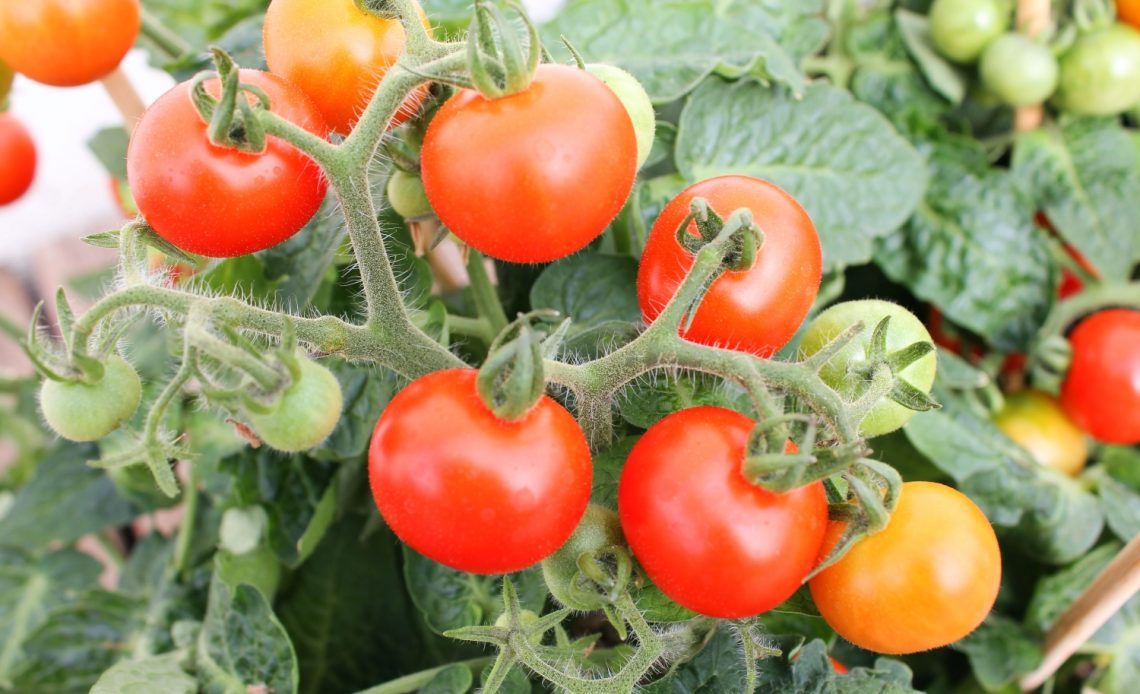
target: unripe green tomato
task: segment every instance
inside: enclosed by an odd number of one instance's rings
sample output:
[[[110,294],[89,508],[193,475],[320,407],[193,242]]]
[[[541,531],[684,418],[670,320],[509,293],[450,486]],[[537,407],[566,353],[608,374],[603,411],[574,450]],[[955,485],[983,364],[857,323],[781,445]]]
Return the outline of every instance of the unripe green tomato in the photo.
[[[586,70],[606,84],[618,97],[628,112],[634,127],[637,147],[637,168],[641,167],[649,156],[654,142],[656,123],[655,111],[647,93],[638,80],[630,73],[615,66],[604,64],[586,64]]]
[[[604,603],[600,596],[595,600],[585,600],[581,593],[571,590],[572,581],[579,571],[577,563],[580,554],[596,552],[607,547],[625,544],[618,515],[613,511],[601,506],[590,504],[578,526],[570,537],[556,552],[545,559],[541,564],[545,581],[550,592],[559,603],[572,609],[586,611],[600,609]]]
[[[342,395],[339,383],[330,370],[302,356],[299,360],[300,375],[288,388],[278,401],[271,412],[264,414],[248,412],[248,421],[255,434],[267,445],[284,452],[295,452],[309,449],[319,444],[332,432],[340,418],[342,410]]]
[[[389,203],[395,212],[406,219],[421,217],[432,213],[432,208],[427,198],[422,180],[419,176],[395,169],[389,178],[386,191]]]
[[[1081,35],[1060,59],[1060,74],[1056,97],[1057,104],[1066,111],[1087,115],[1116,115],[1136,105],[1140,100],[1140,32],[1127,25],[1118,23],[1106,28]]]
[[[836,304],[818,315],[807,327],[801,339],[800,348],[804,357],[814,354],[857,321],[862,321],[866,328],[826,363],[820,372],[821,378],[849,401],[856,399],[866,390],[867,380],[855,372],[858,368],[867,365],[867,351],[875,328],[884,317],[890,316],[886,337],[887,354],[919,342],[933,343],[931,337],[922,322],[905,308],[890,302],[878,300],[858,300]],[[859,423],[860,433],[869,438],[900,429],[916,412],[885,397]],[[915,388],[928,394],[934,382],[937,360],[933,351],[901,370],[898,375]]]
[[[973,63],[989,44],[1009,28],[1010,23],[1011,5],[1005,0],[935,0],[928,15],[931,39],[940,53],[951,60],[960,63]]]
[[[63,382],[46,379],[40,389],[40,406],[47,424],[62,437],[74,441],[92,441],[102,438],[117,428],[134,414],[141,399],[141,382],[134,368],[120,356],[113,354],[105,361],[103,377],[96,383]]]
[[[985,49],[980,62],[980,74],[985,87],[1004,103],[1010,106],[1022,106],[1043,103],[1057,87],[1059,70],[1057,60],[1047,46],[1019,33],[1007,33],[997,39]]]

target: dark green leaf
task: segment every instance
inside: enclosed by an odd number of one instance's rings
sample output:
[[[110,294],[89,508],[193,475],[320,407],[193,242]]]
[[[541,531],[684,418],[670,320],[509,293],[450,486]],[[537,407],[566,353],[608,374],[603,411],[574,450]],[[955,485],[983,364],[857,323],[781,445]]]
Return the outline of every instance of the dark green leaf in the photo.
[[[344,401],[343,414],[330,436],[310,453],[315,457],[341,461],[357,458],[366,450],[378,417],[396,390],[397,380],[394,372],[350,364],[338,360],[328,359],[322,362],[334,372],[340,384]]]
[[[989,167],[978,144],[962,139],[936,143],[930,158],[931,184],[923,203],[903,229],[879,242],[874,259],[892,280],[907,285],[915,295],[936,305],[951,320],[983,336],[997,348],[1008,351],[1025,349],[1051,307],[1057,271],[1049,253],[1045,236],[1033,226],[1034,205],[1008,173]]]
[[[319,287],[330,271],[332,263],[345,234],[344,221],[333,196],[329,195],[311,220],[298,232],[281,243],[260,253],[267,278],[278,282],[276,292],[276,305],[287,311],[296,313],[309,306]]]
[[[1014,151],[1013,168],[1064,239],[1082,253],[1105,278],[1116,280],[1127,279],[1140,256],[1140,196],[1135,194],[1140,187],[1140,165],[1127,133],[1117,119],[1067,119],[1059,126],[1053,125],[1027,131],[1019,136]]]
[[[210,588],[209,606],[199,635],[196,658],[198,676],[205,694],[227,694],[233,691],[247,691],[256,687],[279,694],[292,694],[297,691],[298,679],[297,661],[288,635],[261,592],[249,585],[241,585],[233,591],[216,577]]]
[[[423,687],[419,690],[419,694],[465,694],[473,685],[474,679],[470,669],[465,666],[456,664],[447,667],[439,672]]]
[[[145,692],[168,694],[198,694],[198,681],[184,671],[180,664],[184,654],[175,652],[162,655],[149,657],[138,660],[124,660],[117,663],[104,673],[90,690],[90,694],[141,694]]]
[[[594,356],[628,341],[637,335],[641,319],[636,292],[637,263],[629,257],[584,252],[557,261],[545,269],[532,286],[530,297],[532,308],[552,308],[573,319],[563,348],[570,353],[581,353]]]
[[[750,411],[751,404],[743,389],[737,385],[709,375],[687,373],[676,376],[663,372],[658,372],[632,384],[622,391],[619,398],[619,411],[624,420],[637,427],[646,429],[666,416],[682,409],[707,405],[723,407],[746,413]]]
[[[722,692],[744,692],[747,673],[738,640],[728,628],[718,628],[712,638],[697,655],[667,676],[644,688],[645,694],[718,694]]]
[[[820,15],[823,4],[820,0],[806,0],[794,4],[763,0],[731,0],[725,3],[708,0],[663,3],[653,0],[573,0],[554,22],[543,28],[547,46],[556,46],[559,36],[564,33],[588,61],[610,63],[627,69],[638,78],[655,103],[667,103],[683,96],[712,72],[730,77],[748,75],[789,85],[796,93],[802,92],[806,82],[795,61],[820,48],[828,30]]]
[[[5,543],[29,549],[41,548],[54,541],[69,543],[85,535],[125,523],[136,515],[136,511],[129,502],[119,496],[107,472],[87,466],[86,461],[97,457],[93,446],[62,443],[38,463],[34,477],[17,493],[11,506],[0,520],[0,536]]]
[[[591,497],[593,503],[602,505],[612,510],[617,508],[617,495],[619,481],[624,464],[638,437],[629,436],[617,440],[608,448],[593,457],[593,483]]]
[[[1006,686],[1021,676],[1035,669],[1043,658],[1041,637],[1017,622],[997,614],[991,614],[982,625],[969,635],[954,644],[954,648],[966,654],[969,658],[974,675],[987,690],[993,691]]]
[[[676,156],[678,170],[691,182],[722,174],[744,174],[771,181],[795,197],[810,214],[823,244],[825,270],[868,261],[871,256],[873,240],[897,229],[916,208],[926,187],[926,176],[921,157],[876,110],[855,102],[847,92],[822,84],[811,85],[799,101],[782,89],[768,89],[749,81],[729,82],[711,77],[689,97],[679,123]]]
[[[491,624],[503,609],[501,577],[480,575],[457,571],[431,560],[404,545],[404,576],[412,601],[423,615],[429,627],[438,633],[463,627]],[[546,586],[538,567],[509,574],[523,608],[540,613],[547,595]]]

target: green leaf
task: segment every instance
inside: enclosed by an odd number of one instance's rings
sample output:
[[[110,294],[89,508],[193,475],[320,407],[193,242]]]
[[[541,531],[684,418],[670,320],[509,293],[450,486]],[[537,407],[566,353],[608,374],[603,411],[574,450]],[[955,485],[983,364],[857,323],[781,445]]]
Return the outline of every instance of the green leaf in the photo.
[[[1043,659],[1042,645],[1040,636],[1019,623],[997,614],[992,614],[975,631],[954,644],[953,648],[966,654],[969,658],[974,675],[987,690],[992,691],[1007,686],[1023,675],[1036,669]]]
[[[185,672],[179,664],[183,657],[183,653],[174,652],[136,660],[123,660],[113,666],[102,675],[91,689],[89,694],[148,694],[160,692],[164,694],[196,694],[198,690],[198,683],[196,679]]]
[[[594,456],[593,463],[593,483],[591,495],[591,501],[611,509],[617,509],[617,499],[618,487],[622,470],[630,452],[639,438],[631,435],[617,440],[608,448]]]
[[[1140,494],[1130,487],[1106,475],[1098,479],[1097,490],[1105,515],[1107,524],[1116,536],[1121,539],[1127,541],[1140,534]]]
[[[404,576],[412,601],[421,612],[429,627],[437,633],[459,628],[493,623],[503,608],[501,577],[480,575],[457,571],[432,560],[404,546]],[[546,586],[538,566],[508,575],[513,583],[522,607],[540,614],[547,595]]]
[[[746,672],[738,641],[728,628],[717,628],[712,638],[697,655],[664,678],[644,688],[645,694],[716,694],[722,692],[745,692]]]
[[[535,308],[552,308],[573,319],[563,348],[569,352],[596,356],[634,338],[642,321],[636,293],[637,262],[628,257],[585,252],[557,261],[546,268],[531,287],[530,304]]]
[[[1052,305],[1057,270],[1048,250],[1046,237],[1033,226],[1034,206],[1009,173],[988,166],[979,144],[962,138],[934,143],[930,159],[931,183],[923,203],[903,229],[879,242],[874,260],[892,280],[907,286],[917,297],[935,304],[951,320],[983,336],[997,349],[1008,351],[1025,350]]]
[[[141,601],[136,598],[96,589],[89,591],[49,613],[45,621],[23,642],[23,654],[12,681],[14,690],[30,694],[39,692],[56,694],[87,692],[99,677],[125,654],[129,652],[143,616]]]
[[[138,654],[153,654],[168,651],[176,646],[171,630],[177,622],[187,620],[200,620],[206,609],[212,564],[196,568],[184,582],[173,568],[171,563],[175,542],[153,532],[135,545],[120,575],[118,591],[144,600],[146,618],[135,641],[134,652]]]
[[[751,406],[747,395],[737,384],[704,374],[684,373],[676,376],[663,372],[657,372],[628,386],[621,392],[618,405],[621,417],[634,426],[647,429],[666,416],[682,409],[699,406],[719,406],[748,414]]]
[[[0,686],[10,680],[14,667],[19,661],[22,642],[45,621],[49,612],[75,596],[76,592],[95,584],[103,568],[98,561],[87,555],[68,548],[36,558],[19,550],[0,548]]]
[[[396,375],[391,371],[351,364],[335,359],[326,359],[322,363],[332,371],[340,384],[344,402],[343,414],[330,436],[310,453],[313,457],[342,461],[356,458],[363,454],[367,448],[380,413],[395,393],[398,383]]]
[[[86,461],[97,457],[93,446],[62,443],[38,463],[34,477],[16,495],[12,505],[0,520],[0,537],[8,544],[28,549],[42,548],[55,541],[67,544],[85,535],[125,524],[137,514],[130,503],[118,495],[107,472],[86,466]]]
[[[1052,125],[1021,133],[1014,148],[1013,169],[1064,239],[1082,253],[1107,280],[1126,280],[1140,256],[1140,197],[1135,193],[1140,187],[1140,165],[1128,135],[1117,119],[1072,119],[1063,119],[1060,125]]]
[[[676,160],[680,172],[691,182],[722,174],[743,174],[771,181],[791,194],[809,212],[822,241],[825,270],[865,262],[871,258],[873,240],[899,228],[919,204],[927,181],[921,157],[878,111],[854,101],[848,92],[818,83],[809,87],[800,101],[782,89],[769,89],[750,81],[727,82],[716,78],[706,80],[687,100],[678,128]]]
[[[473,685],[474,679],[470,669],[463,665],[456,664],[447,667],[440,671],[423,687],[419,690],[419,694],[465,694]]]
[[[842,676],[835,670],[828,657],[826,643],[819,638],[805,644],[798,652],[794,661],[790,663],[790,681],[780,689],[773,689],[771,680],[761,675],[761,685],[757,692],[794,691],[800,693],[839,694],[902,694],[915,691],[911,686],[912,673],[908,667],[900,661],[881,657],[875,660],[873,668],[857,667]],[[769,658],[761,662],[761,668],[770,663],[778,666],[780,659]]]
[[[806,0],[796,3],[781,3],[774,0],[694,0],[662,2],[658,0],[573,0],[554,21],[542,29],[547,46],[557,48],[559,36],[565,34],[588,61],[613,64],[629,70],[643,85],[655,104],[667,103],[682,97],[711,73],[732,77],[749,75],[787,85],[796,93],[803,93],[806,83],[796,61],[821,47],[828,30],[820,16],[823,6],[822,0]]]
[[[120,126],[114,126],[101,129],[88,139],[87,146],[102,165],[109,175],[122,179],[126,179],[126,158],[129,136],[126,130]]]
[[[1091,551],[1071,565],[1039,581],[1026,611],[1026,623],[1043,633],[1047,632],[1062,614],[1120,550],[1122,545],[1115,542],[1110,542]]]
[[[271,280],[278,281],[276,292],[276,304],[283,309],[295,313],[305,309],[311,302],[322,282],[326,278],[346,232],[343,218],[334,197],[330,193],[310,221],[295,234],[279,244],[263,251],[259,255],[264,265],[266,276]]]
[[[430,664],[425,657],[425,643],[416,623],[416,616],[404,589],[396,538],[385,528],[364,536],[364,516],[349,513],[334,526],[312,556],[292,577],[280,597],[277,610],[282,623],[292,638],[300,669],[300,694],[318,694],[355,691]]]
[[[199,636],[196,657],[198,675],[204,694],[227,694],[233,691],[247,691],[256,687],[279,694],[292,694],[297,691],[298,679],[297,661],[288,635],[261,592],[248,585],[240,585],[233,592],[221,579],[215,578],[210,589],[209,605]]]
[[[285,565],[297,566],[319,538],[310,536],[302,548],[301,540],[314,524],[327,526],[331,511],[335,509],[335,499],[329,502],[326,495],[337,467],[331,462],[319,461],[304,455],[288,455],[263,447],[254,453],[244,452],[230,457],[220,463],[221,471],[233,476],[232,502],[239,506],[261,505],[266,510],[269,522],[268,535],[270,545]]]
[[[899,127],[909,130],[914,127],[916,121],[924,124],[935,123],[949,110],[949,103],[933,90],[910,58],[908,49],[897,24],[888,12],[876,12],[847,28],[845,45],[856,66],[850,85],[851,91],[858,99],[875,107]]]
[[[894,14],[897,26],[911,56],[917,64],[933,89],[955,105],[960,104],[965,96],[967,84],[967,76],[963,70],[952,64],[940,55],[933,45],[929,28],[929,22],[926,16],[898,8]]]

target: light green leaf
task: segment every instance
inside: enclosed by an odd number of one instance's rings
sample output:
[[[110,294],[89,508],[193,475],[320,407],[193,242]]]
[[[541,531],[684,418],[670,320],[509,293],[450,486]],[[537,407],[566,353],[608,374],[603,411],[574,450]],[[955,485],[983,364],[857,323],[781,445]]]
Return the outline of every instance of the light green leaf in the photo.
[[[198,640],[196,658],[198,675],[204,694],[229,694],[235,691],[244,692],[256,687],[279,694],[294,694],[298,685],[298,666],[290,639],[261,592],[249,585],[241,585],[234,591],[216,577],[211,586],[208,610]]]
[[[927,180],[922,158],[877,110],[854,101],[848,92],[818,83],[808,88],[800,101],[782,89],[768,89],[750,80],[731,83],[715,78],[706,80],[688,99],[680,120],[676,154],[678,169],[691,182],[723,174],[743,174],[771,181],[791,194],[809,212],[822,241],[825,270],[865,262],[871,258],[873,240],[892,232],[904,223],[921,200]]]
[[[160,692],[164,694],[196,694],[198,690],[198,683],[196,679],[185,672],[179,664],[183,657],[183,653],[174,652],[136,660],[124,660],[114,665],[102,675],[91,689],[89,694],[154,694]]]
[[[894,17],[900,33],[911,55],[934,90],[956,105],[961,103],[966,93],[967,77],[963,70],[952,64],[940,55],[933,45],[926,16],[899,8],[895,12]]]

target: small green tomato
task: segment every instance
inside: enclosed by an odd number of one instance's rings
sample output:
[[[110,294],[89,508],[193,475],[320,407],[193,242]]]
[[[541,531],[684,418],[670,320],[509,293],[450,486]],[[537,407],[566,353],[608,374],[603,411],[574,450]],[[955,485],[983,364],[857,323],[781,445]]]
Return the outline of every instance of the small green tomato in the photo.
[[[590,504],[578,526],[570,537],[557,551],[541,562],[543,574],[549,591],[560,604],[573,609],[586,611],[600,609],[604,603],[600,596],[595,597],[572,589],[572,582],[579,571],[577,562],[580,555],[601,550],[612,546],[625,544],[618,516],[615,512],[601,506]]]
[[[980,72],[983,83],[989,91],[1007,105],[1015,107],[1043,103],[1057,87],[1059,70],[1057,60],[1047,46],[1019,33],[1007,33],[994,41],[983,53],[980,62]]]
[[[40,406],[47,424],[62,437],[74,441],[84,442],[97,440],[112,432],[133,415],[141,400],[141,382],[134,368],[119,355],[111,355],[104,364],[104,374],[98,382],[90,383],[44,380],[40,392]]]
[[[637,146],[637,168],[641,167],[649,157],[655,137],[656,119],[654,108],[648,94],[640,83],[632,74],[615,66],[604,64],[586,64],[586,70],[606,84],[618,97],[629,114],[634,127]]]
[[[339,383],[330,370],[302,356],[299,360],[300,375],[288,388],[270,412],[264,414],[251,412],[247,413],[248,422],[256,435],[267,445],[284,452],[295,452],[310,449],[325,440],[339,421],[342,410],[342,395]]]
[[[389,203],[395,212],[406,219],[421,217],[432,213],[432,208],[427,198],[422,179],[418,176],[396,169],[389,178],[386,190]]]
[[[931,38],[935,46],[941,54],[955,62],[966,64],[974,62],[991,42],[1006,31],[1010,26],[1011,5],[1005,0],[935,0],[928,15]]]

